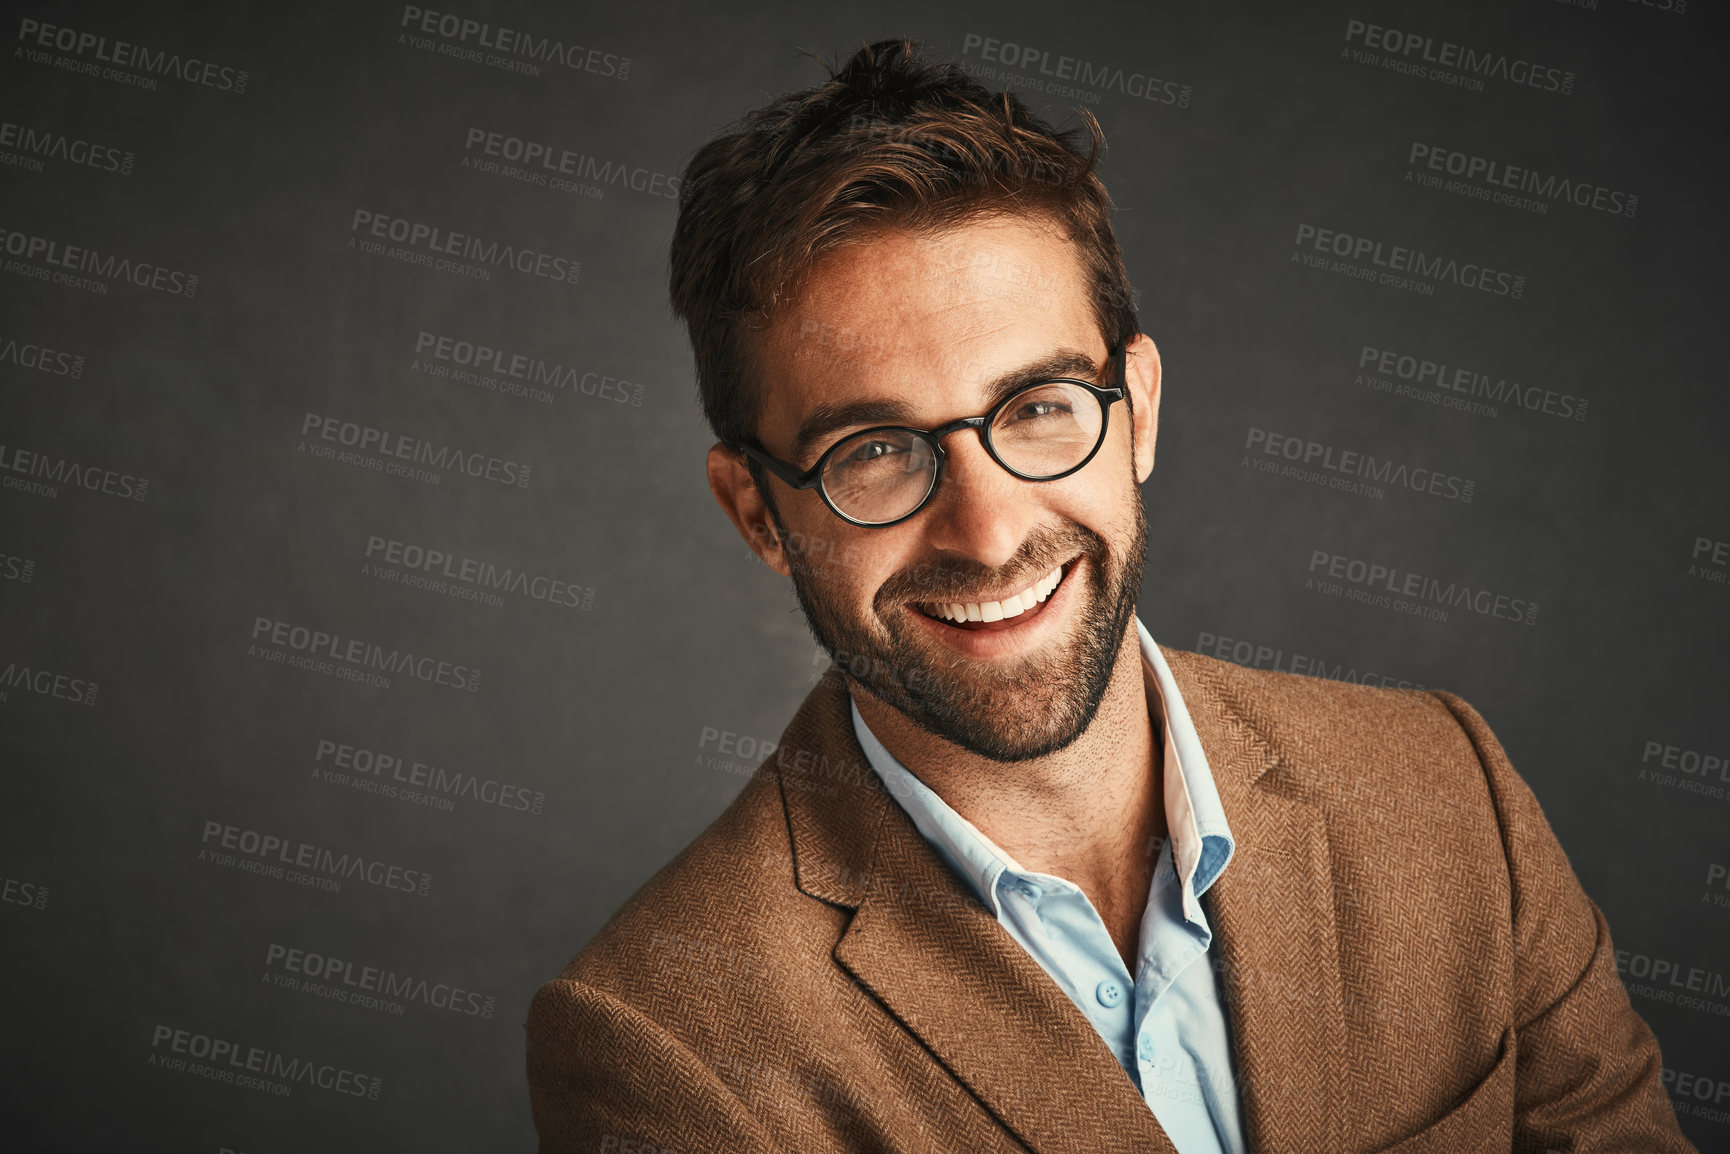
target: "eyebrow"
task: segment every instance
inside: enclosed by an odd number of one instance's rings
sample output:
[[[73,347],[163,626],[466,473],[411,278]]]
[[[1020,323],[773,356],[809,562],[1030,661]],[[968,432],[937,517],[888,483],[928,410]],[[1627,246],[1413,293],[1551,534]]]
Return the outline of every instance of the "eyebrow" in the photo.
[[[792,451],[794,460],[801,460],[811,447],[828,436],[843,429],[890,424],[911,425],[912,406],[903,400],[871,399],[836,405],[821,404],[805,417],[796,431]],[[985,390],[987,411],[1005,397],[1029,385],[1055,377],[1071,377],[1096,382],[1104,367],[1090,355],[1078,349],[1059,348],[1039,359],[1007,371],[988,383]]]

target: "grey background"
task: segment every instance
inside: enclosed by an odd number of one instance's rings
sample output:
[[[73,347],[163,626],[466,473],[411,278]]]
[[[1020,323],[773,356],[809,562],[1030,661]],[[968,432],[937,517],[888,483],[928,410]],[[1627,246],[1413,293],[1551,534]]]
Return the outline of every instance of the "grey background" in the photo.
[[[31,1149],[328,1150],[520,1148],[531,1144],[520,1029],[529,998],[637,886],[714,819],[759,760],[720,732],[773,741],[823,665],[784,582],[754,562],[707,493],[689,350],[664,301],[673,199],[613,184],[590,198],[463,168],[469,129],[502,132],[667,176],[736,115],[824,75],[814,61],[893,34],[978,66],[970,33],[1189,85],[1187,107],[1097,92],[1118,232],[1167,376],[1141,615],[1158,640],[1187,649],[1219,636],[1466,696],[1489,720],[1536,793],[1621,949],[1727,982],[1730,802],[1649,780],[1646,743],[1729,754],[1730,586],[1693,549],[1730,538],[1730,488],[1723,483],[1724,20],[1707,5],[1517,3],[1002,5],[568,5],[466,1],[443,10],[631,58],[627,78],[556,67],[523,76],[400,44],[402,5],[8,5],[0,120],[134,153],[127,175],[48,158],[0,165],[0,228],[197,273],[191,299],[110,282],[106,295],[0,272],[0,339],[84,356],[78,379],[32,370],[0,351],[0,444],[149,479],[142,502],[63,485],[54,497],[0,488],[0,669],[47,670],[101,685],[93,705],[0,685],[0,850],[5,1129]],[[1429,297],[1291,263],[1304,223],[1504,268],[1527,279],[1519,301],[1442,284]],[[1539,215],[1405,182],[1412,143],[1432,143],[1640,195],[1634,218],[1558,202]],[[1372,21],[1572,71],[1568,95],[1492,80],[1473,92],[1341,58],[1348,19]],[[1408,352],[1590,400],[1580,422],[1513,408],[1476,416],[1354,384],[1363,345]],[[526,489],[451,474],[435,487],[298,452],[309,411],[532,465]],[[483,283],[349,248],[357,208],[581,260],[576,285],[500,270]],[[1304,588],[1317,549],[1537,601],[1531,626],[1461,611],[1427,621]],[[210,820],[431,873],[425,897],[349,881],[331,894],[199,860]],[[376,689],[248,656],[260,616],[481,669],[473,694],[401,676]],[[1243,463],[1253,427],[1472,478],[1469,504],[1396,488],[1377,499],[1259,472]],[[314,778],[320,739],[386,751],[545,794],[538,815],[457,797],[445,812]],[[458,986],[495,1000],[490,1018],[409,1002],[400,1016],[275,986],[266,954],[273,942]],[[286,1098],[150,1064],[164,1025],[382,1078],[376,1101],[297,1084]],[[28,58],[17,50],[24,18],[246,69],[243,94],[164,77],[153,92]],[[593,593],[587,610],[505,593],[498,607],[364,576],[373,535],[567,580]],[[639,405],[561,389],[548,405],[413,370],[420,331],[468,339],[641,386]],[[1730,1085],[1730,1008],[1691,1009],[1635,993],[1673,1072]],[[1730,1115],[1680,1115],[1701,1150],[1730,1150]],[[1060,120],[1079,100],[1022,92]]]

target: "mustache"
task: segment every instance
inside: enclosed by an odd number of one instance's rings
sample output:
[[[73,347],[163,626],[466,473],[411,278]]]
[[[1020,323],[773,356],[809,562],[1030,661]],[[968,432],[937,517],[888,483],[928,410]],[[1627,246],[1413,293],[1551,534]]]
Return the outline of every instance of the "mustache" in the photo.
[[[1099,559],[1107,556],[1108,548],[1102,536],[1073,522],[1061,529],[1045,528],[1032,531],[1009,561],[997,568],[966,560],[918,563],[901,570],[885,580],[873,601],[878,611],[910,601],[962,601],[976,599],[980,592],[1023,588],[1079,554]]]

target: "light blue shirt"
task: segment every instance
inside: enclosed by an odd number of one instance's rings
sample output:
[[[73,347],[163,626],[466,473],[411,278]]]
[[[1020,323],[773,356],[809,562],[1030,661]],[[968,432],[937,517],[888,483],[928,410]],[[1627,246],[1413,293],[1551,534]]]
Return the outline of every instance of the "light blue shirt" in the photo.
[[[1164,717],[1164,799],[1169,836],[1161,847],[1140,929],[1135,975],[1130,975],[1094,905],[1079,887],[1060,877],[1027,871],[899,763],[871,733],[855,705],[851,709],[855,733],[872,767],[918,828],[1007,930],[1071,998],[1116,1055],[1180,1154],[1243,1154],[1245,1147],[1228,1028],[1208,953],[1214,937],[1198,899],[1221,874],[1233,855],[1234,843],[1203,751],[1164,657],[1138,619],[1137,624],[1151,708]]]

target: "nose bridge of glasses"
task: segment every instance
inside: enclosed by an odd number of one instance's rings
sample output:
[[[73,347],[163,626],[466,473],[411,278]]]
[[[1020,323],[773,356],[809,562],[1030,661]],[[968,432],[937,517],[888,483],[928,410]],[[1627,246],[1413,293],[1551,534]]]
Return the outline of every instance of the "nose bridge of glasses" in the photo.
[[[988,420],[986,416],[975,416],[955,420],[931,430],[928,435],[937,447],[940,456],[944,451],[942,443],[950,434],[972,427],[979,433],[981,444],[986,443],[985,430]]]
[[[998,457],[989,435],[990,421],[988,415],[957,419],[930,431],[929,437],[937,447],[936,464],[940,480],[934,484],[928,500],[938,498],[940,490],[951,500],[961,500],[965,493],[976,498],[984,491],[1013,485],[1017,478]],[[970,428],[978,435],[973,447],[958,451],[955,447],[945,448],[944,441],[950,434]]]

